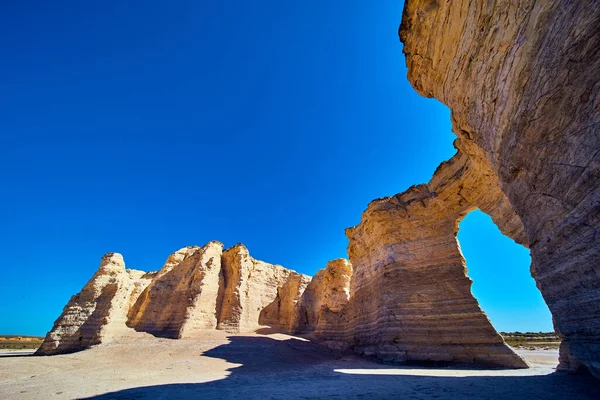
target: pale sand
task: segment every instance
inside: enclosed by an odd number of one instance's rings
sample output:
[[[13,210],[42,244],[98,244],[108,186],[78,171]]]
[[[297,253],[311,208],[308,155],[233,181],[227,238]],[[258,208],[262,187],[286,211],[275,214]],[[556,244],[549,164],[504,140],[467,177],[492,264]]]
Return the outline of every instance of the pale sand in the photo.
[[[328,398],[333,399],[361,398],[366,399],[391,398],[422,399],[600,399],[600,384],[593,378],[554,373],[558,351],[520,351],[534,367],[527,370],[511,370],[460,368],[419,368],[388,365],[350,355],[329,352],[305,340],[281,334],[261,335],[255,334],[233,335],[211,330],[200,340],[181,340],[159,339],[143,334],[73,354],[45,357],[23,356],[0,357],[0,399],[69,399],[87,397],[98,399],[183,399],[187,398],[294,399]]]

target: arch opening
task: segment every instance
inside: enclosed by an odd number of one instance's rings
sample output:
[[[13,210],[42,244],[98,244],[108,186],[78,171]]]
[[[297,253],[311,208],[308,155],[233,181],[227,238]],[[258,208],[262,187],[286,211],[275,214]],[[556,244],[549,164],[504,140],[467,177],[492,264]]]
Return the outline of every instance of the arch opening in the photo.
[[[560,342],[555,335],[551,314],[530,272],[531,258],[528,249],[503,234],[490,216],[477,209],[468,213],[460,222],[457,238],[461,252],[466,262],[467,275],[473,282],[471,289],[472,294],[495,328],[504,338],[508,344],[518,348],[545,352],[546,359],[551,359],[556,352],[556,363],[558,363],[558,347]]]

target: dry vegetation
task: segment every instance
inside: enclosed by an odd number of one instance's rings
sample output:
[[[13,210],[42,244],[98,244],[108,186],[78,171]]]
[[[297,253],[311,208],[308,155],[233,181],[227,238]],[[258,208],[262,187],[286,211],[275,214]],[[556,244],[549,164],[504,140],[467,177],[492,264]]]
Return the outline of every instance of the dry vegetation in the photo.
[[[20,336],[16,335],[0,335],[0,349],[7,350],[35,349],[39,347],[43,341],[43,337]]]
[[[560,338],[553,332],[515,332],[500,332],[506,343],[513,347],[533,347],[554,348],[559,346],[561,342]]]

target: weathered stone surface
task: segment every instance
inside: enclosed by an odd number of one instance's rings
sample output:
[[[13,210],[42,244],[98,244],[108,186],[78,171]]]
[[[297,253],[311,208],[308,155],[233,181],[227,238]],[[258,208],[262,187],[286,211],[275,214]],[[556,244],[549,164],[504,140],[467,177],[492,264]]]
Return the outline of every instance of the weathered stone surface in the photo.
[[[467,277],[465,265],[456,237],[460,220],[471,210],[479,208],[491,215],[503,232],[524,242],[522,226],[510,208],[492,172],[483,160],[474,161],[460,152],[449,161],[442,164],[428,184],[415,186],[398,195],[373,201],[364,213],[360,225],[346,230],[349,241],[348,253],[354,269],[348,313],[349,323],[346,335],[355,351],[368,355],[375,355],[388,361],[415,362],[422,361],[472,363],[514,367],[526,367],[526,363],[504,344],[502,337],[496,332],[470,292],[471,280]]]
[[[47,355],[81,350],[119,336],[131,334],[133,328],[138,331],[150,333],[156,336],[173,338],[192,337],[202,334],[207,329],[222,329],[235,332],[256,330],[259,326],[259,316],[266,307],[273,303],[280,293],[295,285],[297,293],[295,299],[284,299],[277,315],[278,320],[287,321],[291,327],[297,315],[296,303],[311,278],[279,266],[253,259],[243,245],[237,245],[223,252],[221,242],[211,242],[202,247],[192,246],[183,248],[170,255],[160,271],[145,273],[141,271],[126,270],[121,255],[114,253],[107,254],[103,259],[99,270],[78,295],[73,297],[47,336],[38,354]]]
[[[201,248],[184,248],[170,256],[165,265],[140,297],[130,317],[129,325],[137,330],[165,337],[178,338],[190,335],[199,330],[215,328],[217,324],[217,301],[221,269],[222,244],[218,242],[211,242]]]
[[[298,330],[299,324],[300,310],[299,310],[301,299],[306,288],[311,281],[309,276],[292,272],[283,285],[277,289],[277,295],[273,302],[263,309],[260,314],[259,319],[260,325],[265,325],[280,329],[289,333],[294,333]]]
[[[132,307],[128,310],[128,319],[127,324],[132,327],[143,329],[144,322],[142,320],[145,314],[147,319],[150,313],[149,311],[146,315],[146,308],[156,300],[151,300],[150,297],[158,297],[163,294],[158,292],[160,289],[166,289],[175,283],[169,281],[168,277],[162,278],[176,266],[194,254],[200,248],[196,246],[187,246],[173,253],[169,256],[161,269],[157,272],[148,273],[151,277],[154,289],[146,288],[135,296],[136,300]]]
[[[79,293],[72,297],[64,309],[62,314],[56,321],[53,328],[47,335],[42,345],[37,351],[36,355],[48,355],[78,351],[107,340],[126,331],[127,312],[135,298],[136,294],[143,290],[151,281],[142,271],[126,270],[122,255],[115,253],[108,253],[102,259],[99,269]]]
[[[350,282],[352,274],[352,266],[348,260],[344,259],[337,259],[327,263],[326,268],[318,271],[310,282],[303,294],[301,299],[299,313],[300,313],[298,330],[305,332],[310,332],[328,329],[327,324],[323,319],[324,312],[338,313],[342,311],[348,302],[350,293]],[[344,329],[341,325],[336,328],[330,330],[335,330]]]
[[[348,303],[350,291],[350,282],[352,274],[352,265],[345,259],[338,259],[329,262],[325,269],[319,270],[312,279],[308,276],[292,273],[282,287],[278,289],[276,299],[262,311],[259,320],[261,325],[266,325],[277,328],[289,333],[300,333],[309,335],[327,346],[338,348],[348,348],[349,344],[346,341],[347,320],[345,316],[345,308]]]
[[[245,246],[239,244],[223,252],[223,287],[222,302],[217,329],[234,332],[247,331],[253,331],[260,327],[259,318],[261,311],[275,300],[279,290],[285,283],[293,272],[278,265],[273,265],[252,258]]]
[[[339,312],[345,307],[348,302],[350,294],[350,284],[353,271],[352,264],[346,259],[341,258],[329,262],[326,266],[323,277],[324,283],[324,290],[321,307],[333,312]]]
[[[584,367],[600,376],[600,196],[600,5],[596,0],[569,1],[565,0],[474,2],[466,0],[443,2],[424,0],[406,0],[400,32],[408,67],[408,77],[416,90],[424,96],[437,98],[451,108],[453,129],[460,139],[456,147],[471,158],[487,160],[503,191],[524,226],[532,257],[532,273],[553,315],[555,327],[562,337],[560,369],[573,370]]]
[[[353,271],[351,263],[345,259],[337,259],[327,263],[325,269],[318,271],[302,296],[299,312],[299,331],[308,333],[325,345],[339,349],[347,349],[350,344],[346,335],[348,328],[347,306],[350,298],[350,284]]]

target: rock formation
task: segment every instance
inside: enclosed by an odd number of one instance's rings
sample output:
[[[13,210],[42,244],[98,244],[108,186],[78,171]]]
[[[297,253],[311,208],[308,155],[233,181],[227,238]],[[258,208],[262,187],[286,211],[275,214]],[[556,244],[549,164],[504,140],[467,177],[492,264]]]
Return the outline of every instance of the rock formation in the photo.
[[[305,290],[311,281],[310,277],[296,273],[292,273],[289,278],[282,287],[277,290],[277,295],[273,302],[262,310],[259,317],[259,324],[266,325],[285,331],[283,332],[294,333],[298,331],[300,311],[299,309]]]
[[[212,242],[202,248],[190,247],[174,253],[156,275],[125,270],[122,258],[116,254],[105,255],[100,269],[78,295],[72,298],[37,354],[52,354],[83,349],[130,327],[157,335],[178,338],[209,328],[244,331],[266,324],[292,332],[303,332],[328,345],[394,361],[462,362],[526,368],[526,363],[504,344],[470,292],[471,284],[456,237],[459,221],[470,211],[478,208],[490,215],[503,233],[532,250],[532,273],[554,317],[556,329],[563,338],[559,369],[575,371],[583,367],[600,377],[600,177],[600,9],[598,1],[534,0],[485,2],[469,1],[406,0],[400,32],[408,67],[408,78],[416,90],[426,97],[434,97],[450,107],[458,152],[452,159],[441,164],[428,184],[414,186],[399,195],[373,201],[363,214],[360,224],[347,230],[349,262],[340,259],[330,263],[312,279],[280,267],[254,260],[241,244],[223,252],[220,243]]]
[[[491,213],[507,231],[518,237],[522,231],[498,189],[482,187],[473,192],[481,180],[477,169],[469,167],[470,159],[458,155],[440,168],[429,185],[409,190],[406,194],[374,202],[365,213],[361,224],[349,231],[350,243],[349,252],[356,265],[356,274],[347,259],[332,260],[312,278],[253,258],[242,244],[223,251],[221,242],[211,242],[202,247],[186,247],[170,255],[159,272],[148,273],[126,270],[121,256],[113,253],[104,256],[100,269],[77,296],[73,298],[37,353],[43,355],[77,351],[132,332],[131,328],[160,337],[178,338],[199,336],[208,329],[220,329],[232,332],[252,332],[264,324],[291,333],[303,333],[330,347],[346,349],[395,361],[453,361],[519,367],[526,365],[503,344],[502,338],[496,333],[470,293],[470,281],[464,273],[464,264],[455,237],[458,218],[476,205]]]
[[[38,351],[37,355],[48,355],[78,351],[114,338],[131,334],[133,329],[160,337],[177,338],[197,336],[207,329],[250,332],[259,327],[259,314],[271,304],[285,288],[296,285],[299,299],[310,278],[279,266],[253,259],[243,245],[237,245],[224,251],[221,243],[213,241],[202,247],[191,246],[183,248],[168,257],[163,267],[157,272],[145,273],[141,271],[126,270],[122,256],[116,253],[109,253],[103,257],[100,268],[79,294],[72,297]],[[277,318],[295,318],[293,303],[287,312],[281,311]]]
[[[348,348],[343,342],[346,326],[344,316],[344,308],[348,302],[352,272],[352,265],[345,259],[338,259],[329,262],[325,269],[319,270],[312,279],[298,274],[292,275],[288,280],[278,291],[276,299],[262,311],[259,320],[261,324],[277,328],[289,333],[297,333],[308,334],[327,345],[340,348]]]
[[[218,329],[234,332],[256,330],[259,326],[259,316],[262,310],[274,301],[278,294],[279,288],[285,285],[292,274],[299,275],[278,265],[269,264],[252,258],[245,246],[238,244],[223,253],[223,282],[222,306],[220,311]]]
[[[416,90],[424,96],[436,98],[451,108],[453,128],[459,139],[456,147],[478,165],[480,160],[487,161],[510,205],[522,222],[532,257],[532,273],[553,315],[555,327],[563,338],[559,369],[574,371],[583,367],[600,377],[600,202],[600,17],[598,1],[586,0],[574,2],[565,0],[500,2],[406,0],[400,32],[408,67],[408,78]]]
[[[153,275],[153,279],[150,285],[137,296],[135,302],[128,312],[128,317],[127,324],[131,327],[137,328],[141,330],[151,330],[155,332],[162,329],[157,329],[161,324],[164,328],[164,322],[157,325],[151,317],[152,314],[157,315],[161,313],[161,307],[156,303],[162,299],[167,299],[166,295],[162,295],[178,283],[174,280],[170,280],[170,272],[181,263],[196,253],[200,248],[196,246],[187,246],[173,253],[169,256],[161,269]],[[175,336],[179,336],[178,328]],[[173,275],[178,274],[176,271]],[[152,308],[147,311],[148,307]]]
[[[318,271],[304,293],[302,297],[299,309],[299,324],[298,331],[308,333],[325,345],[339,349],[346,349],[350,347],[346,334],[348,327],[347,307],[350,297],[350,284],[353,271],[352,265],[347,259],[337,259],[329,262],[324,270]]]
[[[489,169],[484,163],[477,164],[460,152],[450,160],[439,167],[429,184],[414,186],[402,194],[373,201],[364,213],[360,224],[346,231],[350,241],[348,252],[355,272],[352,280],[350,302],[347,313],[349,320],[347,336],[355,351],[368,355],[374,355],[389,361],[412,362],[448,362],[473,363],[526,368],[526,363],[509,348],[494,329],[471,293],[471,280],[467,277],[465,265],[456,237],[460,220],[471,210],[478,208],[490,214],[505,234],[524,242],[522,225],[512,210]]]
[[[100,267],[92,278],[77,295],[73,296],[65,307],[62,314],[56,321],[53,328],[47,335],[41,347],[37,350],[36,355],[48,355],[78,351],[107,340],[116,335],[122,334],[126,328],[127,312],[136,297],[150,282],[150,276],[141,271],[131,270],[126,270],[122,255],[115,253],[108,253],[102,259]]]
[[[195,331],[203,329],[211,329],[216,328],[217,324],[216,312],[217,308],[217,297],[221,275],[221,258],[223,244],[216,242],[211,242],[201,248],[185,248],[171,255],[152,283],[147,287],[139,298],[131,312],[129,325],[137,330],[163,337],[178,338],[191,335]],[[178,264],[174,265],[177,260],[181,260]]]

